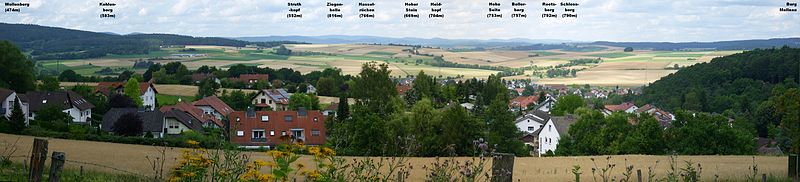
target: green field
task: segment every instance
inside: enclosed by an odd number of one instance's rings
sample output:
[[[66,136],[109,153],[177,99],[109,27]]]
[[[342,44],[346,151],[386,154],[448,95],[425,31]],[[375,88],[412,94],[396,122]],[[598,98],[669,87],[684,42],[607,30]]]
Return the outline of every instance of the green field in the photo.
[[[180,98],[182,102],[193,102],[195,98],[194,97],[186,96],[165,95],[163,94],[156,94],[157,105],[161,106],[170,105],[176,105],[174,104],[178,103],[178,99]]]
[[[587,56],[589,56],[605,58],[619,58],[624,57],[633,56],[636,54],[628,53],[619,52],[616,52],[612,53],[605,53],[591,54]]]
[[[561,55],[565,53],[562,53],[553,52],[543,51],[529,51],[530,54],[538,54],[540,56],[546,56]]]
[[[387,52],[381,51],[374,51],[366,53],[369,55],[377,55],[388,56],[392,56],[398,53]]]

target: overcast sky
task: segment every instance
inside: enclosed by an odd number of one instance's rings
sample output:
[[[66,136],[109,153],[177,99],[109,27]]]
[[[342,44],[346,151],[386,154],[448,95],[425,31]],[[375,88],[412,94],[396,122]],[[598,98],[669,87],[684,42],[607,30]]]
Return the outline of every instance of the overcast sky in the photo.
[[[1,13],[0,22],[35,24],[101,32],[112,32],[124,34],[135,32],[180,34],[195,36],[217,36],[228,37],[282,35],[369,35],[373,36],[468,39],[499,39],[518,38],[541,39],[561,39],[581,41],[707,41],[793,37],[800,37],[800,12],[779,12],[787,0],[581,0],[571,1],[581,4],[577,8],[578,19],[541,19],[542,1],[508,0],[493,1],[502,3],[503,19],[487,19],[488,0],[437,0],[443,4],[445,19],[402,19],[404,9],[403,2],[418,2],[421,16],[429,12],[431,0],[404,1],[400,0],[365,0],[359,2],[376,2],[376,19],[357,19],[357,0],[329,1],[344,3],[342,19],[325,19],[328,8],[324,6],[327,1],[315,0],[112,0],[105,1],[55,0],[22,0],[32,5],[18,13]],[[510,19],[511,2],[526,2],[527,19]],[[303,19],[286,19],[288,1],[302,2]],[[117,17],[113,19],[98,17],[101,12],[100,2],[112,2],[118,4],[113,9]]]

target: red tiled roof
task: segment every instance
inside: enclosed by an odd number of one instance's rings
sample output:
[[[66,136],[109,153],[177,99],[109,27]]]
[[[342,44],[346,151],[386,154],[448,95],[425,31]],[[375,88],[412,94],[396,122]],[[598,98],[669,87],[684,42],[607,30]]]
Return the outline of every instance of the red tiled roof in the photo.
[[[526,107],[532,103],[535,104],[538,100],[538,96],[520,96],[511,100],[509,104],[509,107]]]
[[[209,106],[213,108],[215,110],[223,115],[227,115],[234,111],[233,109],[217,97],[215,96],[210,96],[194,102],[193,105],[196,106]]]
[[[396,89],[399,95],[403,95],[408,91],[412,89],[413,88],[409,85],[398,85],[397,84]]]
[[[269,75],[267,74],[242,74],[240,75],[239,76],[239,80],[244,82],[248,82],[250,80],[269,80]]]
[[[606,105],[604,106],[605,108],[606,109],[613,112],[614,111],[623,111],[628,109],[631,107],[636,106],[632,103],[630,102],[626,102],[619,105]]]
[[[99,92],[104,94],[105,95],[109,95],[111,90],[120,88],[124,88],[124,87],[126,83],[124,82],[99,82],[97,86],[95,88],[95,92]],[[140,94],[146,92],[148,88],[152,86],[152,83],[146,82],[142,83],[139,83]],[[157,94],[157,91],[153,85],[153,89]]]

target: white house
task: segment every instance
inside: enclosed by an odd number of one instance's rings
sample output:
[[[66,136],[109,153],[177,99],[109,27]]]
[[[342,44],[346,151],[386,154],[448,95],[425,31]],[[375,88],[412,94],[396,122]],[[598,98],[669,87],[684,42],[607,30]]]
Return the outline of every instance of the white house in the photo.
[[[550,119],[550,115],[542,111],[535,110],[521,116],[516,119],[515,124],[517,128],[521,131],[525,133],[533,133],[538,130]]]
[[[166,135],[179,135],[186,131],[190,131],[203,132],[203,122],[196,119],[189,113],[178,109],[171,109],[164,112],[164,130],[166,131]]]
[[[6,118],[10,118],[11,117],[15,102],[16,103],[18,103],[23,115],[24,115],[26,126],[28,122],[28,109],[27,105],[22,102],[18,96],[15,91],[9,89],[1,88],[0,89],[0,100],[2,100],[2,103],[0,103],[0,114],[3,114]]]
[[[252,104],[259,108],[267,107],[271,108],[275,111],[280,111],[287,110],[289,102],[290,95],[283,89],[266,89],[258,92],[256,96],[252,100]]]
[[[63,112],[68,114],[73,118],[72,121],[76,123],[91,123],[91,112],[94,105],[86,100],[78,94],[72,91],[46,92],[38,92],[32,91],[25,95],[26,99],[24,99],[29,107],[29,119],[35,119],[37,112],[49,105],[54,105],[61,108]]]
[[[149,110],[153,110],[157,108],[156,95],[158,92],[152,83],[148,82],[139,83],[139,90],[141,95],[140,97],[143,102],[142,106]],[[124,94],[124,87],[126,83],[122,82],[100,82],[96,87],[95,92],[103,94],[107,96],[111,96],[111,94]]]
[[[568,135],[568,131],[571,124],[577,120],[574,116],[568,115],[569,116],[557,117],[551,117],[543,127],[539,134],[539,147],[538,152],[540,155],[548,152],[549,151],[555,152],[559,141],[562,137]]]
[[[546,99],[537,105],[536,110],[537,110],[549,113],[555,104],[557,100],[553,97],[548,94],[546,97]]]

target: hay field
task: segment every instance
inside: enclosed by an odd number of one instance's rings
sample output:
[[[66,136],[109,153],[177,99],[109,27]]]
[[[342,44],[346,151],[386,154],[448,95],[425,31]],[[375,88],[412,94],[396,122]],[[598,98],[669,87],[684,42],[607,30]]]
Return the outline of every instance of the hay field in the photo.
[[[575,84],[580,85],[587,84],[601,86],[639,86],[656,81],[662,77],[677,71],[675,70],[591,70],[577,72],[576,78],[551,78],[535,79],[536,83],[541,84],[563,84],[568,85]]]
[[[155,157],[157,153],[156,147],[150,146],[56,139],[49,139],[49,152],[56,151],[65,152],[67,160],[110,166],[113,166],[122,170],[146,176],[152,176],[153,172],[145,156]],[[517,158],[514,163],[513,181],[570,181],[574,179],[573,175],[570,171],[574,165],[580,165],[583,173],[580,178],[587,180],[592,178],[591,169],[594,165],[590,158],[596,158],[597,166],[606,165],[604,156],[582,156],[578,157],[550,157],[546,158],[528,157]],[[748,169],[753,163],[753,156],[679,156],[677,161],[681,168],[686,160],[702,164],[701,180],[707,181],[712,180],[714,175],[719,175],[721,179],[745,179],[745,175],[750,174]],[[616,164],[611,173],[619,180],[626,164],[634,166],[634,170],[641,169],[644,176],[646,176],[648,167],[654,167],[657,179],[663,177],[669,165],[669,156],[622,155],[624,156],[611,156],[611,163]],[[759,172],[777,176],[785,176],[787,172],[787,156],[755,156],[755,163],[758,164]],[[10,147],[10,143],[20,139],[16,146],[19,150],[12,156],[26,156],[30,154],[34,137],[4,134],[0,134],[0,144],[4,147]],[[409,158],[409,164],[414,166],[410,173],[410,181],[423,181],[426,173],[421,167],[425,165],[429,166],[436,160],[432,158]],[[117,173],[123,172],[100,166],[67,162],[64,167],[71,169],[78,169],[82,166],[89,170]],[[167,163],[165,168],[170,168],[175,165],[182,149],[178,148],[169,148],[166,154]],[[244,152],[254,159],[268,159],[264,152]],[[303,156],[297,161],[308,166],[313,166],[310,156]],[[25,157],[16,157],[12,159],[17,162],[22,162],[29,159]],[[471,159],[467,157],[460,157],[455,159],[461,161]],[[491,161],[487,161],[487,168],[491,167]],[[658,166],[655,161],[659,161]]]

